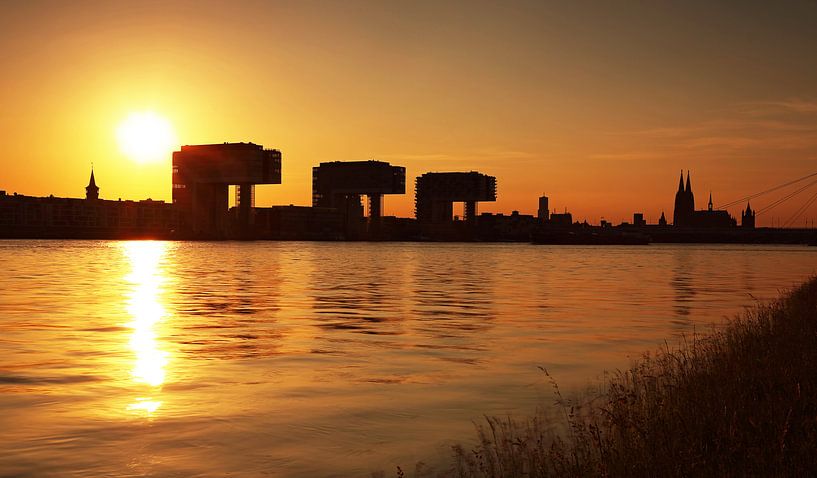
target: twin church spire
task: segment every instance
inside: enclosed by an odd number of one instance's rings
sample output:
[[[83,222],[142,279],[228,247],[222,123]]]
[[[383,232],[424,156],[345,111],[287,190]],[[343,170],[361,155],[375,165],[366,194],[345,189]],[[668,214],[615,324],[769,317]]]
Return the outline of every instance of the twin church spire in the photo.
[[[679,187],[675,199],[675,204],[673,218],[673,224],[677,226],[686,226],[694,224],[694,214],[695,208],[694,201],[694,197],[691,186],[691,180],[689,171],[687,170],[686,185],[684,185],[683,169],[680,174]]]
[[[683,171],[682,169],[680,175],[678,193],[685,193],[692,194],[690,175],[689,169],[687,172],[686,182],[686,186],[684,186],[684,178]]]

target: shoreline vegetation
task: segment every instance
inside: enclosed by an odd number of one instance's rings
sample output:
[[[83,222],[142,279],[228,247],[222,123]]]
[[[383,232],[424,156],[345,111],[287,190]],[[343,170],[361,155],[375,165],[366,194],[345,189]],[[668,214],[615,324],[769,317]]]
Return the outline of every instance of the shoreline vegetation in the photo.
[[[644,355],[627,370],[614,372],[600,395],[587,399],[564,399],[552,377],[557,413],[538,412],[537,416],[524,419],[488,417],[477,426],[478,443],[475,447],[453,446],[453,464],[445,471],[418,464],[414,476],[503,477],[762,476],[817,476],[817,276],[770,303],[753,307],[705,337],[684,338],[677,347],[666,346],[657,352]],[[407,475],[398,468],[398,477]]]

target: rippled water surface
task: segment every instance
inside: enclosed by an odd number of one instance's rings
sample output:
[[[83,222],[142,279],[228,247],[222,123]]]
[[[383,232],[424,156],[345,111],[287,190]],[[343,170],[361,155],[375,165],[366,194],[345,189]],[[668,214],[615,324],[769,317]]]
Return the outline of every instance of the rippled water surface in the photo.
[[[411,469],[418,460],[437,460],[452,442],[472,439],[473,421],[485,414],[528,414],[552,397],[549,384],[536,367],[545,366],[563,388],[579,388],[596,381],[603,371],[627,366],[630,359],[693,330],[705,331],[758,300],[769,299],[816,272],[817,248],[778,246],[693,246],[583,247],[482,244],[230,243],[39,241],[0,241],[0,476],[367,476],[373,470]]]

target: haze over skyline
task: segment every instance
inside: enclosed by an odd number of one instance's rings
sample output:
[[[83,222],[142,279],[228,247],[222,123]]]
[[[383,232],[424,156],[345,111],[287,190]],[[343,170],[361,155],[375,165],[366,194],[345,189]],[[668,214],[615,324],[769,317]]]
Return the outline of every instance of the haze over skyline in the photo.
[[[32,2],[0,5],[0,43],[3,47],[0,89],[3,179],[0,188],[25,194],[82,197],[92,161],[103,198],[170,200],[170,157],[149,164],[129,160],[117,146],[116,127],[133,112],[153,111],[170,121],[180,144],[251,141],[283,152],[283,184],[258,187],[257,204],[311,204],[311,168],[324,161],[378,159],[407,167],[407,195],[387,197],[385,214],[413,216],[413,178],[427,171],[480,171],[498,178],[498,202],[481,206],[481,211],[533,213],[540,193],[550,196],[552,209],[568,208],[576,219],[625,221],[639,210],[653,223],[663,211],[670,216],[679,169],[690,169],[698,208],[703,208],[711,190],[716,206],[814,171],[817,157],[817,65],[813,60],[817,2],[746,2],[730,7],[702,2],[601,4],[527,2],[411,3],[353,2],[349,3],[179,2],[89,2]],[[770,225],[770,217],[789,217],[802,199],[757,219],[759,225]],[[805,215],[815,220],[817,206]]]

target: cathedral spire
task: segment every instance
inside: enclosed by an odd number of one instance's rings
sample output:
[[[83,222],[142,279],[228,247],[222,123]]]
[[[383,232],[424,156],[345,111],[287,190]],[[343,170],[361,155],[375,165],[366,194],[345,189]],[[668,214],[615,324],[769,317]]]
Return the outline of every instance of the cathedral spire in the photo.
[[[708,205],[708,210],[711,211],[713,210],[713,204],[711,191],[710,190]]]
[[[756,212],[752,210],[749,202],[747,200],[747,207],[745,211],[741,215],[741,226],[747,228],[755,228],[755,222]]]
[[[690,171],[687,169],[686,188],[685,195],[687,204],[686,205],[687,210],[690,217],[694,215],[695,205],[694,195],[691,186]]]
[[[86,186],[86,200],[94,199],[98,199],[99,195],[99,189],[95,182],[94,171],[92,166],[90,178],[88,186]]]
[[[683,170],[681,170],[679,182],[679,185],[678,192],[684,192],[683,174]]]

